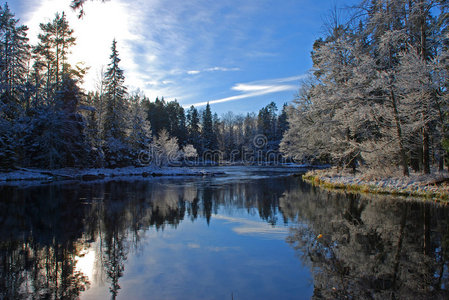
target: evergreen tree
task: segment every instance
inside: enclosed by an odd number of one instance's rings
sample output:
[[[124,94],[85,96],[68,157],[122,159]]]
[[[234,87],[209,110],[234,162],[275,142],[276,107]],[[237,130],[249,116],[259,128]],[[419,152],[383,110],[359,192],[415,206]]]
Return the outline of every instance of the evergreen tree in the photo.
[[[0,6],[0,169],[11,169],[17,161],[17,154],[19,145],[17,141],[17,130],[19,126],[18,121],[23,114],[24,103],[26,100],[26,79],[27,65],[29,58],[29,48],[27,34],[28,27],[19,24],[19,21],[9,9],[6,3],[4,7]]]
[[[258,116],[258,122],[259,132],[264,135],[265,135],[268,140],[270,141],[274,141],[276,136],[276,129],[277,125],[276,122],[277,116],[276,111],[277,113],[277,108],[276,103],[272,102],[260,110]]]
[[[64,13],[56,15],[54,20],[45,24],[40,24],[41,33],[38,36],[39,41],[38,45],[34,47],[33,52],[35,62],[33,68],[33,76],[37,90],[46,102],[50,103],[61,81],[63,76],[68,75],[79,80],[82,78],[84,71],[80,69],[74,69],[68,62],[69,48],[75,44],[76,40],[73,34],[73,29],[70,28]]]
[[[27,65],[30,57],[30,47],[28,44],[27,32],[28,28],[23,25],[19,25],[19,21],[10,10],[7,3],[4,7],[0,7],[0,95],[1,102],[3,105],[3,110],[9,120],[17,117],[19,111],[24,105],[23,103],[26,86]]]
[[[175,99],[174,101],[168,102],[165,107],[166,114],[168,117],[168,127],[167,129],[170,135],[177,138],[181,147],[187,143],[187,134],[186,121],[184,109]]]
[[[24,163],[35,167],[56,168],[64,167],[68,166],[73,167],[84,167],[89,151],[87,140],[84,133],[84,128],[85,124],[83,118],[78,112],[78,107],[81,97],[81,93],[75,81],[67,76],[64,76],[53,100],[55,104],[51,109],[47,109],[43,108],[36,111],[35,114],[27,119],[25,125],[29,130],[23,133],[23,143],[26,147]]]
[[[148,120],[151,124],[153,133],[156,137],[162,129],[169,130],[169,119],[167,111],[165,108],[166,107],[166,103],[163,97],[160,99],[157,97],[154,102],[147,102],[146,107],[147,105]]]
[[[105,75],[104,81],[105,87],[105,113],[102,128],[102,137],[104,141],[104,150],[106,162],[110,166],[115,166],[123,164],[130,159],[128,151],[127,138],[126,132],[128,127],[127,118],[127,90],[124,84],[125,78],[122,70],[119,66],[120,60],[118,51],[116,46],[117,44],[115,38],[112,43],[110,59]]]
[[[201,153],[208,150],[216,150],[217,143],[217,139],[216,134],[214,130],[214,126],[213,117],[210,107],[209,103],[207,103],[206,108],[203,112],[202,121],[202,129],[201,133],[202,145]]]
[[[278,142],[278,144],[281,140],[288,127],[287,113],[288,105],[285,103],[283,106],[281,113],[278,117],[277,122],[277,132],[276,139]]]
[[[196,150],[199,151],[200,149],[201,144],[200,139],[200,120],[198,110],[192,105],[187,112],[186,117],[186,122],[188,137],[188,143],[193,145]]]

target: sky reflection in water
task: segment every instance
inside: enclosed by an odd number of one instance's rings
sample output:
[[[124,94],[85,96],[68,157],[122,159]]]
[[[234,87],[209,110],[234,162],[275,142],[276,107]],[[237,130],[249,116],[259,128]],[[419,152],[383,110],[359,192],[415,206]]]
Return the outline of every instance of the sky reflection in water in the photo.
[[[272,299],[350,298],[443,299],[448,298],[449,210],[445,206],[373,196],[335,194],[310,186],[297,177],[280,176],[280,172],[257,174],[260,170],[250,169],[247,173],[237,168],[233,176],[226,178],[200,178],[121,181],[45,185],[25,188],[0,186],[0,251],[0,298],[99,299],[109,298],[128,299]]]

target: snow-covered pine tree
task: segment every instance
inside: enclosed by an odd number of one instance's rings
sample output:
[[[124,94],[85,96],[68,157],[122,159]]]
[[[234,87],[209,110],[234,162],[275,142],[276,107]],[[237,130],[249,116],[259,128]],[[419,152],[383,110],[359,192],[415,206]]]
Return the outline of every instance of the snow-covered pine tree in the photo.
[[[105,156],[106,164],[111,167],[127,164],[130,160],[127,132],[129,125],[127,121],[128,112],[127,93],[127,89],[124,83],[125,79],[123,71],[119,66],[120,60],[117,48],[117,41],[114,39],[112,43],[110,59],[110,62],[106,71],[104,80],[105,90],[104,98],[105,102],[105,109],[102,128],[103,148]]]
[[[35,60],[33,70],[35,95],[34,104],[24,118],[20,135],[20,140],[23,146],[23,164],[39,167],[52,168],[71,166],[86,166],[86,158],[89,151],[84,131],[85,123],[83,118],[79,112],[79,106],[82,92],[78,86],[78,81],[82,76],[78,69],[72,67],[67,61],[71,46],[75,45],[75,39],[64,14],[57,14],[54,20],[46,24],[40,24],[41,32],[38,37],[40,42],[33,50]]]
[[[0,169],[11,169],[17,161],[17,154],[19,145],[17,142],[17,136],[18,120],[22,117],[24,109],[26,106],[26,82],[27,66],[30,55],[27,34],[28,27],[19,24],[19,21],[10,10],[7,4],[0,6]]]

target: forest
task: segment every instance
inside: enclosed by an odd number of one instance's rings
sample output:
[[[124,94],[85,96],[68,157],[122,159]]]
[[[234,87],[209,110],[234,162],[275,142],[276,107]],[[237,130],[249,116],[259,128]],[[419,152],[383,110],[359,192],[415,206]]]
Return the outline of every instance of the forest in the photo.
[[[389,174],[400,169],[403,175],[408,176],[411,170],[428,174],[434,169],[443,170],[449,147],[448,122],[448,58],[449,34],[448,1],[432,0],[363,0],[344,17],[341,10],[335,9],[325,23],[326,35],[315,41],[311,55],[313,63],[309,78],[303,82],[297,97],[289,109],[288,118],[290,126],[281,144],[281,149],[290,155],[298,157],[309,155],[333,161],[337,165],[355,170],[360,166]]]
[[[0,64],[0,167],[7,170],[18,166],[51,168],[72,167],[116,167],[142,164],[139,155],[150,148],[160,156],[159,165],[194,157],[200,160],[245,160],[246,153],[256,153],[266,161],[271,151],[297,162],[328,163],[355,171],[365,169],[391,174],[399,170],[406,177],[412,171],[427,174],[448,166],[449,135],[448,128],[448,87],[449,3],[445,0],[363,0],[356,6],[343,10],[334,8],[324,23],[325,35],[315,41],[311,54],[313,66],[294,100],[280,109],[273,102],[254,113],[239,115],[229,112],[220,116],[212,112],[209,104],[203,109],[182,107],[178,101],[166,101],[163,97],[150,100],[140,91],[128,91],[120,61],[116,40],[112,41],[110,61],[95,91],[84,91],[81,87],[86,69],[79,65],[71,65],[67,59],[76,38],[63,13],[56,15],[53,21],[41,24],[37,45],[29,45],[26,28],[6,5],[1,7],[0,40],[1,59]]]
[[[68,167],[115,167],[143,165],[139,155],[150,148],[159,156],[158,165],[166,165],[185,157],[192,158],[219,160],[242,160],[243,153],[256,149],[263,152],[278,150],[281,138],[287,127],[286,104],[279,112],[274,101],[254,114],[239,115],[229,112],[220,117],[211,111],[210,104],[199,110],[193,106],[186,110],[176,101],[165,101],[163,97],[151,101],[140,91],[129,91],[125,83],[125,74],[120,65],[120,58],[116,40],[112,41],[109,63],[94,92],[82,90],[83,77],[87,70],[82,64],[71,65],[68,58],[77,39],[64,14],[57,14],[51,22],[41,24],[37,45],[30,45],[27,35],[27,29],[5,3],[0,9],[0,156],[0,168],[6,171],[17,167],[36,167],[50,169]],[[254,145],[254,138],[259,136],[263,137],[261,144]]]

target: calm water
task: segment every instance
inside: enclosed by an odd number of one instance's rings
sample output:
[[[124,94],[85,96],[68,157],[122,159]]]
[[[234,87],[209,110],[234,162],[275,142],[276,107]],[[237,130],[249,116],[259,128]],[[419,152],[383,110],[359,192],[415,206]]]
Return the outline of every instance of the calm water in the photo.
[[[228,176],[212,178],[179,178],[140,180],[121,180],[93,183],[75,182],[24,187],[5,186],[0,188],[0,299],[105,299],[113,297],[120,299],[411,299],[448,299],[449,225],[449,208],[432,203],[426,204],[389,198],[370,197],[329,193],[306,184],[298,177],[288,176],[291,171],[247,168],[226,168]]]

